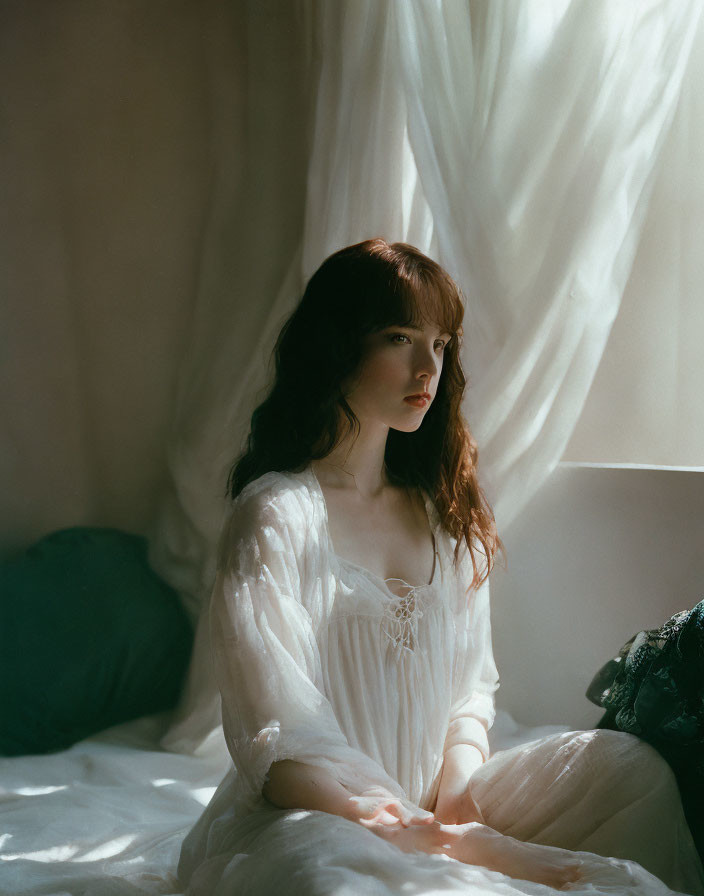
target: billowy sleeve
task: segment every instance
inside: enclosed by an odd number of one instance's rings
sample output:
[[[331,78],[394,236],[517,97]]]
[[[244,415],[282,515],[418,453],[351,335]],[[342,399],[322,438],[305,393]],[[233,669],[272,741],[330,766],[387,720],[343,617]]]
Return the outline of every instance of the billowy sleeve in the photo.
[[[488,579],[478,588],[465,593],[473,574],[472,563],[465,545],[465,552],[461,559],[458,571],[458,588],[456,610],[454,618],[456,631],[451,712],[444,748],[444,752],[456,744],[470,744],[478,748],[486,761],[490,754],[488,734],[495,717],[495,693],[499,685],[499,678],[493,655],[490,615],[490,592]]]
[[[373,758],[350,746],[321,687],[321,663],[313,619],[302,598],[308,588],[317,590],[307,595],[314,604],[321,577],[317,533],[298,498],[284,495],[272,499],[266,490],[251,494],[244,489],[234,504],[220,540],[218,570],[210,605],[210,623],[215,674],[221,694],[224,734],[231,757],[251,799],[259,798],[272,762],[287,758],[323,768],[356,796],[373,787],[380,787],[404,799],[404,791]]]

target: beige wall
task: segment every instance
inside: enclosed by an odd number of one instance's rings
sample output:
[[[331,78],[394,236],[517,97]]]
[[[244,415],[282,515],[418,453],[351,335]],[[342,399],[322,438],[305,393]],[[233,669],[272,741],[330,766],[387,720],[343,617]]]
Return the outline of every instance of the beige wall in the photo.
[[[198,270],[198,254],[211,172],[207,58],[203,52],[211,4],[66,1],[59,3],[4,3],[0,15],[2,110],[0,230],[2,234],[0,374],[2,378],[0,458],[2,549],[17,547],[57,526],[88,523],[143,529],[149,519],[162,470],[177,362],[183,350]]]
[[[294,27],[271,29],[271,15],[295,18],[299,6],[267,0],[62,0],[56,3],[10,0],[0,4],[0,379],[0,557],[63,525],[102,525],[149,533],[167,475],[167,449],[174,441],[171,427],[201,426],[198,408],[175,406],[179,376],[200,395],[233,392],[239,384],[218,370],[200,371],[188,359],[207,345],[249,365],[253,346],[291,259],[291,244],[300,235],[305,165],[305,121],[299,110],[301,53]],[[249,156],[250,145],[271,145],[276,165]],[[265,271],[251,261],[266,257]]]
[[[597,722],[601,712],[583,696],[593,674],[638,630],[658,626],[675,611],[691,607],[704,597],[704,477],[701,473],[652,470],[560,468],[535,497],[528,511],[503,534],[508,553],[508,570],[496,569],[492,576],[493,623],[496,660],[503,679],[497,703],[525,724],[564,723],[580,728]]]

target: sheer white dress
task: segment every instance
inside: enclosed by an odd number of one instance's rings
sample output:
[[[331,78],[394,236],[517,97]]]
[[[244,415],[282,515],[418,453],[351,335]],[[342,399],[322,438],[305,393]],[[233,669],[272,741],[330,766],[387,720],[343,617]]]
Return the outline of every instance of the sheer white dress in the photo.
[[[286,757],[324,768],[355,794],[377,785],[426,809],[434,805],[445,750],[455,743],[475,744],[487,760],[473,777],[472,791],[489,826],[520,840],[579,850],[588,880],[572,892],[633,894],[704,893],[704,874],[685,821],[674,777],[657,752],[630,735],[608,731],[583,731],[551,736],[490,756],[487,732],[494,718],[494,693],[499,683],[491,645],[488,585],[466,594],[473,573],[467,550],[458,569],[452,563],[454,540],[442,529],[432,500],[423,496],[438,554],[431,582],[417,587],[383,579],[334,553],[330,539],[324,495],[311,466],[298,473],[270,472],[249,483],[234,502],[220,541],[218,570],[210,610],[214,664],[221,695],[224,732],[233,765],[182,846],[178,875],[189,896],[270,896],[345,896],[349,894],[548,894],[556,891],[438,855],[404,852],[360,824],[320,811],[278,809],[260,795],[271,763]]]

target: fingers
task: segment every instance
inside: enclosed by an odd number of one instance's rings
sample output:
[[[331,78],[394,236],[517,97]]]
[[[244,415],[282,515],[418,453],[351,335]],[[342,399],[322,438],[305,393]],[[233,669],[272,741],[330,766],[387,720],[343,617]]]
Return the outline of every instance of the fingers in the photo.
[[[390,813],[385,809],[379,808],[370,816],[366,818],[359,818],[358,821],[363,825],[370,828],[375,828],[380,826],[391,828],[400,824],[399,819],[394,815]]]
[[[428,824],[434,821],[434,814],[418,807],[410,805],[395,797],[376,799],[367,818],[377,823],[392,824],[399,822],[405,827],[415,824]]]
[[[434,819],[434,814],[394,797],[381,800],[378,808],[383,810],[388,814],[393,817],[394,821],[400,821],[404,827],[414,824],[424,824],[431,823]]]
[[[399,818],[405,827],[413,824],[428,824],[434,822],[434,814],[416,806],[409,806],[400,801],[396,805],[400,806],[400,811]],[[390,806],[389,811],[394,811]]]
[[[356,820],[363,820],[372,824],[380,824],[392,826],[399,823],[404,827],[432,824],[435,820],[434,813],[421,808],[407,800],[383,792],[382,788],[371,787],[361,795],[349,797],[355,809]]]

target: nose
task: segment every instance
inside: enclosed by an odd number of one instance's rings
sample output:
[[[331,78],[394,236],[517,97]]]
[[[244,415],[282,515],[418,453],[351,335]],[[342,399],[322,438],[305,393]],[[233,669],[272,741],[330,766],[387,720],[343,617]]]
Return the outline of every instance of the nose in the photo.
[[[417,379],[423,380],[423,387],[427,390],[430,382],[435,375],[439,373],[440,367],[440,359],[435,352],[425,345],[421,345],[418,350],[418,354],[415,363],[415,374]]]

